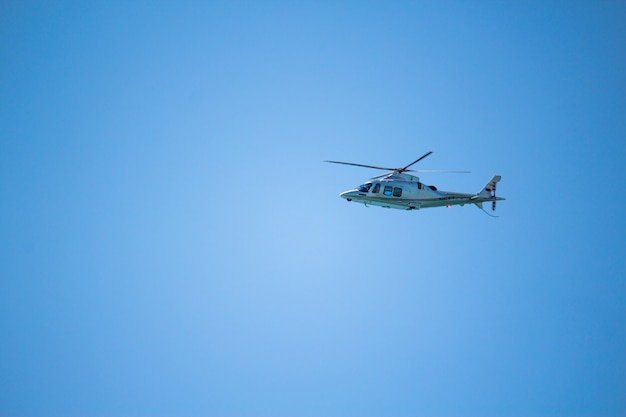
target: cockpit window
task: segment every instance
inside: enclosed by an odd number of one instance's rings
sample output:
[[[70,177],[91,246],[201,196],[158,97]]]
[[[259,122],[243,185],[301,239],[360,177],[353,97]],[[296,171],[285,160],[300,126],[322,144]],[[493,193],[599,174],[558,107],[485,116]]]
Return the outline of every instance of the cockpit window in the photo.
[[[358,191],[361,192],[368,192],[370,188],[372,185],[372,183],[367,183],[362,185],[361,184],[358,188]]]
[[[372,188],[372,193],[378,193],[380,188],[380,183],[376,183],[374,186],[373,190]]]

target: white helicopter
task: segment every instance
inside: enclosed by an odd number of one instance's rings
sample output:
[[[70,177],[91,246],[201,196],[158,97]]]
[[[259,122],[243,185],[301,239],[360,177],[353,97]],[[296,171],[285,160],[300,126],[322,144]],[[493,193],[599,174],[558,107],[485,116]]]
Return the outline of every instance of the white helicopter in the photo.
[[[501,180],[501,176],[496,175],[485,185],[481,191],[475,194],[441,191],[434,186],[421,183],[418,178],[405,172],[469,172],[467,171],[435,171],[413,170],[407,169],[433,153],[428,152],[416,160],[401,168],[391,168],[335,161],[326,161],[324,162],[356,166],[391,171],[390,173],[372,178],[367,182],[354,189],[343,192],[339,195],[348,201],[353,201],[361,203],[367,206],[372,205],[380,206],[384,208],[392,208],[408,210],[415,210],[426,208],[458,205],[473,204],[487,213],[483,207],[483,202],[492,202],[492,210],[496,210],[496,202],[505,199],[496,195],[496,184]]]

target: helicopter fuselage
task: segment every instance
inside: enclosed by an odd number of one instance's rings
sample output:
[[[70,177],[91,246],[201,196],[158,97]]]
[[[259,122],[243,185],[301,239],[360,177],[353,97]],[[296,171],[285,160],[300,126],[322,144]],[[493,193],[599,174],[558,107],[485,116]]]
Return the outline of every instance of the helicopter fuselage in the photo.
[[[421,183],[418,177],[403,173],[393,173],[378,179],[373,179],[354,189],[343,192],[339,195],[348,201],[352,201],[368,205],[380,206],[384,208],[393,208],[407,210],[414,210],[425,208],[470,204],[475,204],[481,206],[482,202],[501,200],[503,199],[490,193],[484,193],[485,189],[481,193],[475,194],[441,191],[435,187]],[[497,182],[500,178],[494,177]]]

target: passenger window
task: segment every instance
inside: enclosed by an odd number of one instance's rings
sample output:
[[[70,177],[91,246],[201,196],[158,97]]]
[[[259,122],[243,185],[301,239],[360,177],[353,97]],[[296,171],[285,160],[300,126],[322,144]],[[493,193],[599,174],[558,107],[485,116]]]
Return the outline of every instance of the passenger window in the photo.
[[[372,188],[372,193],[378,193],[380,188],[380,183],[376,183],[374,186],[373,190]]]
[[[422,190],[420,189],[422,189],[422,184],[418,182],[418,189]]]
[[[383,194],[389,196],[393,195],[392,194],[393,187],[391,186],[386,186],[385,185]]]
[[[398,197],[400,197],[402,194],[402,188],[396,187],[394,187],[393,192],[393,196]]]

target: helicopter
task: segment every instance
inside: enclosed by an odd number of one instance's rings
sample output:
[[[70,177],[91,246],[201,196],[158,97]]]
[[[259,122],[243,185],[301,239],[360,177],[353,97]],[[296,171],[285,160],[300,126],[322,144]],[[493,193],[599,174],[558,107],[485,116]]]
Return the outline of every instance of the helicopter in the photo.
[[[432,154],[431,150],[406,166],[398,168],[391,168],[337,161],[323,161],[325,162],[383,170],[391,172],[373,178],[354,189],[343,192],[339,195],[349,202],[352,201],[364,204],[366,206],[372,205],[395,209],[412,210],[445,206],[449,208],[455,205],[463,206],[471,203],[491,216],[483,207],[483,202],[491,202],[492,211],[496,211],[496,201],[506,200],[496,196],[496,185],[501,179],[501,175],[495,175],[477,194],[441,191],[434,186],[421,183],[418,177],[406,173],[409,172],[448,172],[465,173],[469,171],[450,171],[414,170],[408,168]]]

